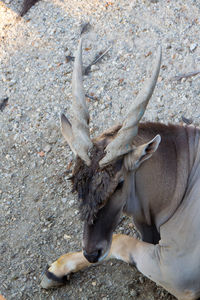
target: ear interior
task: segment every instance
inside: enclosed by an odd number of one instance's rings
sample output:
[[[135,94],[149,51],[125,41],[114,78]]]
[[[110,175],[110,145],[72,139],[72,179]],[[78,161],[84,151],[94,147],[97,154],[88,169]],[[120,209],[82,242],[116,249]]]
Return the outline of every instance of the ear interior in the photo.
[[[144,144],[133,149],[133,151],[126,155],[124,159],[124,161],[126,169],[131,170],[137,169],[144,161],[150,158],[157,149],[161,141],[161,137],[160,135],[156,135],[152,140],[147,143]]]
[[[156,135],[152,140],[144,145],[141,146],[143,150],[141,154],[142,154],[140,158],[140,160],[142,160],[144,156],[144,160],[149,158],[157,149],[161,141],[161,137],[160,135]]]

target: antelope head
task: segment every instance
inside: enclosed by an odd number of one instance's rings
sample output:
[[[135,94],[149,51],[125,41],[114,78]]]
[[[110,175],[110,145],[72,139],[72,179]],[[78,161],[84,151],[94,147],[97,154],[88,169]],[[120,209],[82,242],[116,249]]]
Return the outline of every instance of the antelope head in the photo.
[[[155,136],[151,141],[142,145],[136,146],[132,143],[138,132],[138,124],[144,113],[149,100],[151,97],[155,87],[159,73],[161,61],[161,47],[159,47],[152,75],[145,85],[142,91],[139,92],[122,124],[106,132],[96,139],[91,140],[89,133],[89,115],[85,100],[82,75],[82,40],[80,40],[75,59],[72,81],[72,89],[73,101],[72,105],[73,117],[71,123],[62,113],[61,120],[61,130],[64,137],[67,141],[76,158],[72,179],[73,191],[77,191],[80,202],[80,210],[82,219],[84,222],[83,245],[84,256],[91,262],[96,262],[105,257],[109,250],[113,231],[118,223],[122,211],[125,204],[125,195],[127,187],[125,181],[124,172],[133,172],[146,160],[151,157],[156,150],[161,140],[159,135]]]

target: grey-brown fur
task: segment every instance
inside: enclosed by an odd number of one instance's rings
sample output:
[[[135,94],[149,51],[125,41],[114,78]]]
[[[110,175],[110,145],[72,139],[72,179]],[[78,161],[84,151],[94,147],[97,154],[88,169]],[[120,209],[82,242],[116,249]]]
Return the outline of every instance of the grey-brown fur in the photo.
[[[116,137],[116,135],[121,126],[121,124],[107,131],[98,137],[95,141],[93,147],[90,152],[91,166],[88,167],[79,157],[77,158],[71,179],[73,187],[72,191],[77,192],[80,203],[80,208],[81,220],[87,221],[88,223],[92,223],[99,209],[103,207],[117,187],[119,180],[116,175],[122,167],[123,158],[112,164],[102,169],[99,166],[99,161],[105,156],[104,150],[109,142]],[[160,134],[162,138],[161,146],[166,155],[172,151],[176,157],[176,149],[180,147],[179,143],[183,143],[186,141],[180,138],[187,135],[185,128],[178,125],[155,123],[148,122],[139,124],[139,128],[138,135],[134,138],[133,143],[136,146],[144,143],[153,138],[154,135]],[[172,145],[174,146],[172,150]]]
[[[113,138],[116,134],[120,127],[121,126],[117,126],[113,131],[110,131],[104,134],[98,139],[94,142],[93,147],[90,151],[91,166],[87,166],[83,160],[78,157],[73,171],[73,175],[71,179],[73,187],[73,193],[75,190],[78,194],[78,197],[80,201],[80,209],[81,219],[88,222],[88,223],[92,223],[99,209],[104,206],[106,202],[117,187],[118,183],[117,173],[118,173],[122,166],[122,159],[102,169],[99,166],[99,162],[105,155],[104,150],[108,142],[108,138]]]

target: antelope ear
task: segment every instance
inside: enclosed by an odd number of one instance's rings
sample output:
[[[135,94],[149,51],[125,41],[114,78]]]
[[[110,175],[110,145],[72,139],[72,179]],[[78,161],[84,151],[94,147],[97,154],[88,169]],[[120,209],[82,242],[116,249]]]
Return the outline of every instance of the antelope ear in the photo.
[[[124,159],[125,168],[128,170],[134,170],[138,168],[144,161],[150,158],[157,149],[161,141],[161,137],[160,135],[156,135],[152,140],[147,143],[137,147],[133,148],[133,151],[126,155]]]
[[[67,118],[64,114],[61,114],[60,120],[61,130],[62,134],[64,138],[67,142],[71,149],[75,155],[75,157],[77,153],[76,152],[72,145],[73,145],[73,140],[74,140],[72,128],[71,124]]]

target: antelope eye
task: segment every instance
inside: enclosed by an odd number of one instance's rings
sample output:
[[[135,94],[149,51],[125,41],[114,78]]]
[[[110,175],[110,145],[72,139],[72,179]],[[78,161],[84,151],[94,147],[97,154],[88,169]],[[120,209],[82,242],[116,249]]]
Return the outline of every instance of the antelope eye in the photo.
[[[125,180],[121,179],[118,184],[116,190],[118,190],[122,189],[124,182],[124,181]]]

